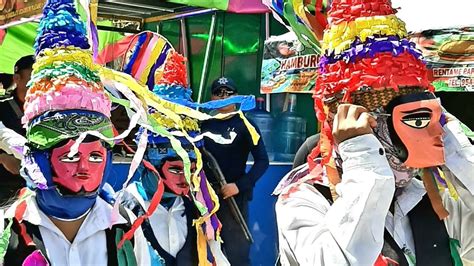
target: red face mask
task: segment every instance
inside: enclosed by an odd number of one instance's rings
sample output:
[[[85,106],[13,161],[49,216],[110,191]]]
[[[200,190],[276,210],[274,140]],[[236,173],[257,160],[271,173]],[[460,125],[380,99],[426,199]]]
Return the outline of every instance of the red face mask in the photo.
[[[79,146],[78,153],[72,157],[68,157],[71,148],[76,141],[71,140],[63,146],[53,149],[51,157],[51,161],[53,172],[53,182],[60,185],[74,193],[79,193],[83,188],[86,193],[96,191],[100,185],[102,181],[107,158],[107,152],[105,147],[98,141],[87,143],[81,143]]]
[[[177,195],[187,195],[190,189],[188,184],[185,178],[184,171],[184,163],[180,160],[174,160],[176,161],[166,160],[161,169],[163,174],[163,180],[166,187],[172,192]],[[195,172],[195,164],[194,161],[191,165],[191,172]]]
[[[435,99],[428,99],[426,100],[416,101],[405,103],[395,106],[392,112],[393,126],[396,133],[408,152],[408,156],[404,163],[406,166],[414,168],[423,168],[437,166],[441,165],[445,163],[444,154],[444,148],[442,136],[444,132],[440,121],[442,110],[439,102]]]

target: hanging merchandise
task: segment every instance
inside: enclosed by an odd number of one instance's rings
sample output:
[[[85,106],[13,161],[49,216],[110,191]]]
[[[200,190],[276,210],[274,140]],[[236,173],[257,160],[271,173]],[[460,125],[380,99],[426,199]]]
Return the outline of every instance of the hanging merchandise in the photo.
[[[314,88],[315,82],[317,75],[318,55],[311,49],[306,49],[292,32],[280,36],[272,37],[265,42],[261,78],[261,93],[279,93],[283,92],[302,93],[312,93]]]
[[[427,65],[429,78],[437,92],[442,91],[474,91],[474,27],[463,27],[461,28],[453,28],[433,30],[427,30],[417,33],[411,35],[411,41],[415,42],[422,52]]]

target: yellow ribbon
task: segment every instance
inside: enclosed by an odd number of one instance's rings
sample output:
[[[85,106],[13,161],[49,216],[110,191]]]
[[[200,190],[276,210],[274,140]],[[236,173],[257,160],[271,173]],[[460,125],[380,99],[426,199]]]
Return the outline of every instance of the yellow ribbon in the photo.
[[[448,191],[451,197],[452,198],[456,201],[460,200],[459,199],[459,196],[451,182],[448,181],[445,176],[444,172],[438,169],[439,170],[437,170],[441,178],[446,182],[448,189]]]
[[[153,66],[156,62],[162,51],[164,46],[165,46],[166,42],[163,38],[159,38],[159,39],[156,44],[154,49],[148,60],[148,62],[140,77],[140,81],[144,84],[146,84],[149,76],[150,74],[154,75],[154,74],[150,72]]]
[[[349,22],[345,21],[333,26],[328,30],[326,30],[323,39],[323,50],[327,50],[328,53],[334,52],[338,54],[347,49],[348,49],[358,36],[362,42],[365,42],[367,38],[377,35],[389,36],[396,35],[402,38],[406,37],[407,33],[404,22],[394,15],[384,16],[362,17]]]
[[[238,113],[241,118],[246,126],[252,138],[253,144],[256,145],[257,145],[260,138],[260,136],[255,128],[248,120],[243,113],[244,112],[239,111]]]
[[[160,113],[155,113],[150,116],[157,120],[160,124],[170,129],[175,128],[175,124],[173,120],[164,115]],[[183,122],[183,126],[185,131],[197,131],[200,129],[197,121],[196,120],[189,117],[184,117],[182,118]]]
[[[211,265],[208,260],[207,257],[207,240],[201,226],[196,226],[197,236],[197,241],[198,261],[198,265],[201,266],[209,266]]]

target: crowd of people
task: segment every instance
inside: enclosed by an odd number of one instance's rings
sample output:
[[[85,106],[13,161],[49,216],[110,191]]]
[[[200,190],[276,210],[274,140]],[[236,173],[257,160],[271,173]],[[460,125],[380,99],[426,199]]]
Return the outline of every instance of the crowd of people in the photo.
[[[9,97],[0,101],[0,199],[3,203],[0,248],[0,263],[6,265],[250,265],[251,234],[246,233],[254,186],[269,167],[268,156],[257,126],[243,114],[245,103],[253,98],[239,95],[237,84],[228,77],[219,77],[210,86],[211,102],[197,103],[192,100],[184,58],[160,35],[148,32],[137,35],[120,72],[94,64],[85,24],[75,9],[73,0],[46,0],[35,45],[36,53],[19,59],[13,69],[13,75],[1,75],[2,89],[12,88]],[[308,138],[297,153],[292,170],[282,178],[274,192],[279,241],[279,265],[474,265],[474,148],[463,132],[459,120],[447,112],[434,95],[421,54],[407,39],[405,27],[388,1],[334,1],[328,15],[329,25],[325,32],[314,97],[317,117],[321,124],[321,132]],[[115,145],[122,145],[133,156],[128,177],[121,191],[112,191],[109,184]],[[112,121],[112,104],[120,105],[128,116],[129,125],[119,131]],[[122,141],[137,128],[133,148]],[[250,153],[255,161],[248,170],[246,164]]]

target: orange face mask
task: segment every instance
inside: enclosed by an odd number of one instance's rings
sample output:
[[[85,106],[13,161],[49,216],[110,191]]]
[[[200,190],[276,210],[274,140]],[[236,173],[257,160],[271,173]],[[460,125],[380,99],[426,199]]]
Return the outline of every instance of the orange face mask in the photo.
[[[393,144],[399,151],[399,157],[406,166],[414,168],[423,168],[437,166],[445,164],[443,138],[443,129],[440,121],[442,114],[441,106],[435,97],[432,93],[420,93],[418,94],[406,95],[398,97],[389,104],[393,108],[391,112],[392,119],[389,124],[389,128]]]

